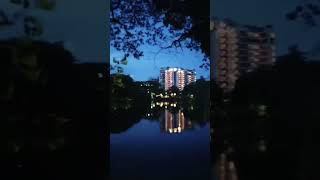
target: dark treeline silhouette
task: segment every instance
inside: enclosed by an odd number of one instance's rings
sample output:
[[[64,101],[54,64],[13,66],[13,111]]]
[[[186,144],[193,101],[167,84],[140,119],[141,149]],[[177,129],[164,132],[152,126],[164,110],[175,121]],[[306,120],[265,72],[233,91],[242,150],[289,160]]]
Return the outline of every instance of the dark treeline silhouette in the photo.
[[[233,148],[234,152],[229,154],[229,158],[235,161],[238,173],[240,179],[318,179],[319,177],[316,168],[320,155],[317,153],[319,149],[315,138],[318,133],[317,131],[320,114],[318,110],[318,105],[320,98],[320,62],[309,61],[297,47],[291,47],[287,55],[281,56],[273,67],[261,67],[254,72],[243,75],[238,81],[235,89],[230,96],[230,102],[224,103],[222,112],[216,114],[225,114],[224,118],[218,118],[213,121],[220,129],[221,140],[226,142]],[[262,146],[261,143],[265,145],[265,150]],[[215,147],[223,147],[220,144]]]
[[[286,14],[286,18],[291,21],[301,21],[306,25],[309,27],[315,27],[319,25],[319,20],[318,18],[320,14],[320,2],[317,0],[307,0],[305,1],[299,2],[294,9],[293,9]]]
[[[157,107],[150,109],[151,103],[162,102],[176,103],[177,107],[175,108],[169,106],[170,111],[174,111],[178,109],[183,108],[187,116],[203,125],[207,123],[209,119],[209,105],[210,99],[209,95],[210,89],[210,82],[203,79],[201,79],[185,87],[183,91],[180,91],[176,86],[166,91],[168,96],[172,93],[176,93],[176,95],[169,98],[156,98],[155,95],[153,100],[150,93],[161,94],[165,95],[165,91],[161,89],[157,81],[136,82],[128,75],[120,74],[111,74],[110,78],[111,86],[111,95],[110,104],[112,117],[110,123],[111,133],[118,133],[126,131],[141,119],[147,112],[153,114],[155,118],[163,108]],[[149,86],[144,86],[145,82]]]
[[[211,80],[210,87],[210,123],[211,133],[210,131],[211,139],[211,164],[213,165],[217,162],[217,158],[221,152],[222,153],[225,150],[224,145],[224,140],[226,136],[225,134],[229,131],[230,127],[227,123],[226,118],[226,106],[224,102],[225,95],[222,90],[214,80]]]
[[[192,83],[184,88],[182,92],[182,107],[184,107],[184,110],[187,115],[192,119],[196,119],[200,121],[204,124],[209,121],[210,101],[210,81],[206,81],[206,80],[202,78],[193,83]]]
[[[149,93],[148,95],[147,95],[143,88],[130,77],[130,76],[122,74],[112,74],[110,78],[111,90],[111,107],[112,111],[121,110],[126,110],[131,108],[135,106],[137,107],[141,107],[141,105],[146,105],[146,103],[150,101]]]
[[[139,121],[140,119],[145,113],[150,105],[150,95],[137,83],[133,80],[130,76],[122,74],[112,74],[110,77],[111,92],[110,99],[111,116],[110,121],[110,125],[111,133],[119,133],[125,131]]]
[[[107,66],[103,64],[75,64],[76,60],[71,53],[64,48],[62,43],[50,43],[42,41],[37,41],[14,39],[0,41],[0,75],[1,130],[5,140],[1,145],[7,160],[3,162],[6,168],[1,172],[10,179],[18,179],[31,177],[35,179],[100,179],[107,176],[106,166],[107,159],[108,141],[106,129],[106,114],[107,110],[106,103]],[[98,73],[99,72],[104,75],[99,78]]]

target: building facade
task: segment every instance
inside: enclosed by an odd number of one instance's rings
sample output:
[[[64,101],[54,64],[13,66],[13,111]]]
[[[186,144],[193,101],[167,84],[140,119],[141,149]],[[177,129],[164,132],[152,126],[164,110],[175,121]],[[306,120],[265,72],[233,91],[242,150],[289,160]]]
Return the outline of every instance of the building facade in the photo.
[[[211,37],[211,57],[212,59],[211,76],[224,91],[228,92],[234,89],[237,80],[241,74],[253,71],[258,67],[262,65],[273,65],[276,59],[275,38],[275,34],[271,26],[260,27],[245,25],[240,25],[230,20],[226,19],[227,20],[214,20],[210,23]]]
[[[191,83],[196,82],[196,72],[193,70],[189,70],[181,68],[172,68],[168,67],[166,68],[161,68],[160,71],[159,82],[161,87],[167,91],[173,87],[177,87],[180,91],[184,89],[185,86],[190,84]]]

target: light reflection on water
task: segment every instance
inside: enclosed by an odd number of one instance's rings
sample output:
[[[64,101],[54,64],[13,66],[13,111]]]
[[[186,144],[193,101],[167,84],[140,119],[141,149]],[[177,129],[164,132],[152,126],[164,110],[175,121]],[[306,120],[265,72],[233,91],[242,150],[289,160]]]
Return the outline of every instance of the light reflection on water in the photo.
[[[166,110],[165,108],[164,113],[161,114],[160,119],[161,128],[164,132],[171,133],[180,133],[192,125],[192,123],[189,119],[184,116],[184,114],[180,108],[177,113],[170,112],[167,108]]]
[[[203,126],[198,126],[196,121],[194,121],[185,114],[181,108],[173,109],[159,109],[155,111],[147,113],[145,118],[141,118],[139,122],[135,124],[124,132],[110,135],[110,155],[111,159],[110,164],[110,168],[111,180],[119,180],[132,179],[136,180],[151,179],[168,180],[172,179],[176,180],[201,179],[205,180],[210,178],[210,126],[208,122]]]

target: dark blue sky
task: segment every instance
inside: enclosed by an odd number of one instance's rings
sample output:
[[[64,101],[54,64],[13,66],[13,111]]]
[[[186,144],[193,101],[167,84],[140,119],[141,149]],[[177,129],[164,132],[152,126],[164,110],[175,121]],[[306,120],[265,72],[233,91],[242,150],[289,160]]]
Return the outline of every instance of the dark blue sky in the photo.
[[[86,1],[69,0],[67,1],[58,1],[55,11],[49,12],[37,9],[32,9],[26,12],[26,14],[36,15],[43,24],[45,32],[40,38],[40,39],[52,41],[65,41],[65,46],[82,62],[107,62],[108,46],[108,30],[106,23],[108,20],[108,14],[107,10],[109,1],[94,1],[96,2]],[[151,77],[155,77],[159,75],[159,68],[163,66],[174,66],[188,68],[195,68],[199,76],[202,75],[206,77],[209,77],[209,72],[199,68],[202,58],[201,54],[187,51],[171,53],[170,55],[166,52],[161,53],[155,58],[153,52],[158,50],[154,47],[147,46],[142,49],[146,49],[144,57],[139,61],[129,58],[129,63],[125,68],[125,73],[131,74],[136,80],[146,80]],[[15,37],[23,35],[23,28],[20,26],[16,26],[0,30],[0,38],[2,39],[10,37]],[[12,16],[14,12],[18,12],[23,8],[12,4],[7,1],[0,1],[0,7],[5,9]],[[121,54],[113,51],[110,55],[110,57],[117,57]]]
[[[75,56],[82,62],[106,62],[107,55],[107,28],[106,24],[107,20],[107,0],[97,1],[89,1],[69,0],[63,1],[57,0],[57,6],[55,10],[51,12],[49,12],[37,9],[31,9],[25,13],[29,14],[36,15],[43,24],[44,26],[44,33],[40,38],[45,40],[54,41],[65,41],[67,48],[72,51]],[[23,34],[23,28],[20,26],[15,26],[11,28],[0,28],[0,37],[1,39],[20,36]],[[12,15],[15,12],[19,12],[22,7],[9,3],[9,0],[0,0],[0,8]]]
[[[230,18],[241,24],[259,25],[264,26],[268,24],[273,25],[276,34],[277,42],[276,40],[277,55],[281,55],[286,53],[290,45],[298,44],[301,49],[305,51],[309,51],[319,44],[320,38],[319,34],[320,26],[312,29],[308,28],[301,23],[287,21],[285,18],[285,14],[301,2],[301,0],[258,0],[211,0],[211,16],[222,18]],[[189,52],[186,49],[183,54],[169,55],[164,53],[158,56],[157,57],[156,61],[153,61],[153,53],[147,53],[144,59],[134,64],[129,62],[129,65],[125,68],[125,72],[132,75],[135,79],[144,80],[150,77],[153,77],[159,74],[159,67],[169,65],[187,67],[195,67],[199,75],[198,76],[202,75],[206,77],[209,76],[209,72],[203,70],[199,68],[201,56],[200,54]],[[146,47],[145,49],[152,51],[154,47]],[[111,57],[119,55],[116,53],[111,53]]]
[[[142,48],[144,51],[144,57],[139,60],[129,57],[128,64],[123,66],[124,68],[124,73],[131,75],[132,78],[136,80],[141,81],[147,80],[152,77],[153,78],[158,77],[160,72],[160,68],[168,66],[171,67],[180,67],[190,69],[195,69],[197,74],[197,78],[203,76],[208,79],[210,74],[209,70],[206,70],[198,67],[202,64],[203,55],[199,52],[193,52],[185,48],[182,52],[180,49],[173,49],[169,51],[163,51],[156,56],[155,54],[160,48],[146,45]],[[111,48],[110,58],[112,59],[113,57],[120,58],[123,54]]]
[[[288,46],[294,44],[298,44],[303,50],[308,51],[312,49],[316,44],[320,42],[320,38],[319,34],[320,26],[313,29],[309,29],[301,23],[292,22],[285,20],[285,14],[289,11],[294,9],[297,4],[301,3],[301,0],[215,0],[211,8],[211,12],[214,17],[223,18],[230,18],[241,24],[260,25],[264,26],[268,24],[273,25],[276,34],[277,42],[277,54],[280,55],[287,52]]]
[[[108,20],[108,14],[107,9],[109,0],[92,2],[88,1],[69,0],[67,1],[58,1],[56,10],[52,12],[31,9],[27,14],[36,14],[44,24],[45,32],[41,37],[41,39],[52,41],[65,41],[66,45],[81,62],[106,62],[108,57],[108,28],[106,24]],[[310,30],[300,23],[288,22],[285,18],[285,13],[295,7],[302,0],[258,0],[211,0],[212,4],[211,12],[212,16],[223,18],[227,17],[243,24],[262,25],[271,24],[274,26],[277,37],[277,45],[278,55],[285,53],[289,45],[298,44],[302,49],[307,51],[312,49],[320,40],[319,34],[320,26]],[[139,61],[129,59],[129,65],[125,68],[125,72],[132,75],[136,80],[144,80],[158,75],[159,68],[163,66],[179,66],[189,68],[195,68],[198,73],[198,77],[201,75],[207,77],[210,73],[198,68],[201,63],[201,54],[186,51],[185,49],[183,53],[174,53],[169,55],[167,51],[160,54],[153,60],[154,55],[152,52],[157,50],[153,47],[144,47],[146,50],[145,57]],[[0,38],[16,37],[22,35],[22,28],[18,26],[19,27],[5,28],[0,29]],[[11,14],[18,11],[22,8],[12,4],[7,1],[0,1],[0,9],[4,9]],[[113,51],[109,56],[119,56],[119,54]]]
[[[203,64],[204,53],[192,51],[184,47],[182,51],[179,47],[179,49],[171,48],[173,49],[165,50],[161,51],[158,55],[154,55],[161,49],[157,46],[144,45],[144,46],[139,49],[143,50],[144,56],[139,60],[132,58],[134,57],[129,57],[127,65],[122,66],[124,69],[124,73],[130,75],[134,80],[143,81],[147,80],[150,78],[156,78],[159,76],[161,67],[179,67],[189,69],[195,69],[198,78],[202,76],[207,79],[210,79],[210,71],[199,67]],[[112,65],[112,58],[121,58],[123,55],[123,53],[115,50],[114,48],[110,48],[111,52],[110,53],[110,61]],[[174,39],[168,41],[169,45]],[[208,29],[209,32],[209,26]]]

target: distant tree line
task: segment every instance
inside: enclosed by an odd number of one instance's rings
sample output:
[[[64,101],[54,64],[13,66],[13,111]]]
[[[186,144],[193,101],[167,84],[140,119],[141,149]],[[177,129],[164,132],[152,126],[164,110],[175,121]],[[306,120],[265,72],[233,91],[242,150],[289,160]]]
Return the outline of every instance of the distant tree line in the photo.
[[[243,75],[238,81],[234,90],[230,96],[230,101],[223,104],[220,114],[220,118],[214,119],[214,124],[221,141],[226,141],[231,144],[234,149],[233,158],[236,162],[239,173],[240,179],[314,179],[318,176],[316,172],[315,165],[320,158],[318,151],[319,149],[315,138],[318,133],[315,129],[319,125],[318,120],[320,116],[318,109],[318,105],[320,98],[320,63],[316,61],[308,61],[304,53],[300,51],[297,47],[290,47],[289,53],[279,58],[274,67],[262,67],[253,72]],[[258,146],[261,139],[265,142],[267,149],[264,153],[259,152]],[[222,147],[224,142],[217,143],[215,147]]]

